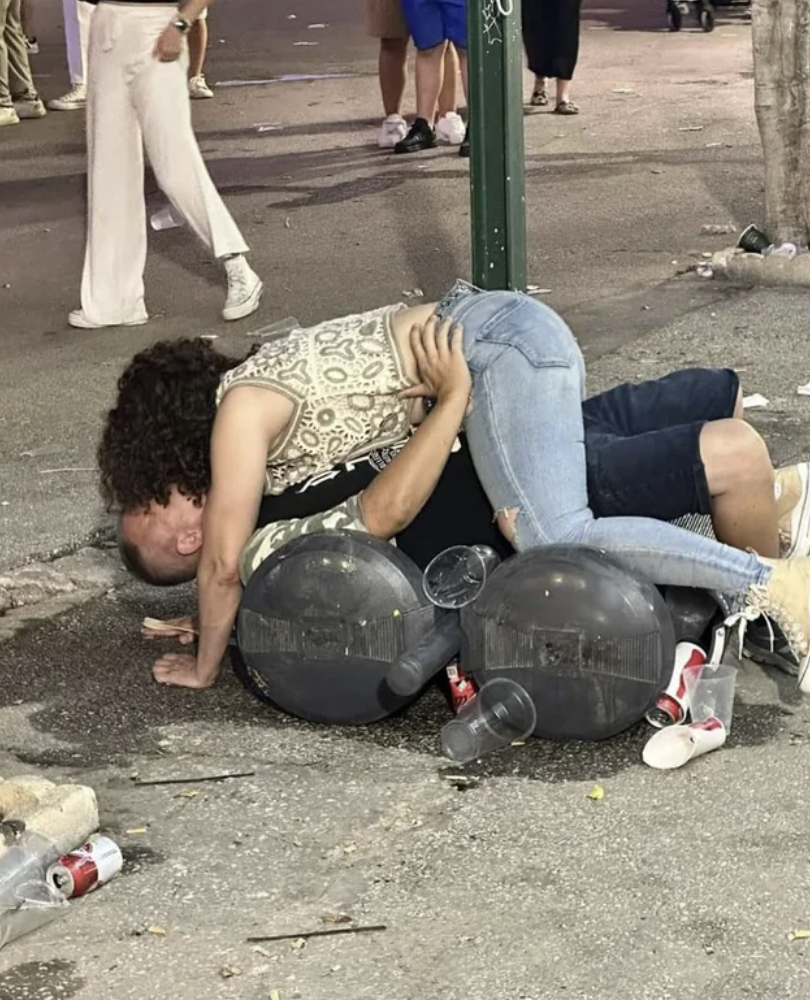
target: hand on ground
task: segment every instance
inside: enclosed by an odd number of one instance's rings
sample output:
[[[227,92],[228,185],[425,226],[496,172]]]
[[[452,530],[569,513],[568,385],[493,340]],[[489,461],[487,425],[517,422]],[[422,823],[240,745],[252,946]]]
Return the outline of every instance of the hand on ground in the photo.
[[[166,654],[157,661],[152,669],[156,682],[168,685],[200,689],[210,687],[214,682],[214,678],[203,680],[198,675],[196,657],[186,654]]]

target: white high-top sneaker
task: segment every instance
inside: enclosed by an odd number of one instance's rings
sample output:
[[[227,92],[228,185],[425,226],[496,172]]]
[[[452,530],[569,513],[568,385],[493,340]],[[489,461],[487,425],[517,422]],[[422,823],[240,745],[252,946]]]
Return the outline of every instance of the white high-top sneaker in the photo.
[[[772,568],[772,573],[766,584],[750,587],[746,595],[744,610],[727,619],[727,624],[732,625],[741,621],[753,621],[765,615],[778,625],[799,665],[799,685],[803,693],[810,694],[810,582],[810,559],[797,557],[789,560],[772,560],[761,558],[761,562]]]
[[[83,84],[74,84],[69,92],[58,98],[50,100],[47,104],[48,110],[59,111],[66,111],[83,110],[86,105],[86,86]]]
[[[263,290],[263,283],[248,264],[243,254],[225,259],[225,266],[228,283],[228,289],[226,301],[222,314],[225,321],[233,321],[241,319],[255,312],[258,308]]]
[[[779,524],[781,558],[803,557],[810,556],[810,463],[800,463],[795,465],[775,470],[775,493]]]

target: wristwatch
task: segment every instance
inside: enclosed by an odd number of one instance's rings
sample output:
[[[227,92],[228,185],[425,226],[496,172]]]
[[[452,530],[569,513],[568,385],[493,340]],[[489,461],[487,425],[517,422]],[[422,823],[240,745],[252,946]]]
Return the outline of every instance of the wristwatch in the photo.
[[[172,21],[172,25],[183,35],[187,34],[190,30],[192,26],[191,22],[181,17],[179,17]]]

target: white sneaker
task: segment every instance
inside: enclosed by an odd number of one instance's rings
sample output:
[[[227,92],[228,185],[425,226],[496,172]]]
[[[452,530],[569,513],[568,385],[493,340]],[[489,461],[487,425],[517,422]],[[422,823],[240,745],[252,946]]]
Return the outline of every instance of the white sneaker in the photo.
[[[448,144],[456,146],[460,146],[464,140],[466,132],[466,126],[463,120],[459,114],[455,112],[448,112],[436,123],[436,132],[439,139]]]
[[[201,75],[194,77],[189,80],[189,94],[192,99],[208,99],[214,97],[214,93],[207,83],[205,76]]]
[[[396,114],[388,116],[383,122],[380,129],[378,142],[379,148],[384,149],[392,148],[405,137],[408,131],[408,127],[404,118],[401,115]]]
[[[810,463],[800,463],[795,465],[776,470],[774,487],[779,523],[780,546],[782,558],[805,557],[810,555]]]
[[[38,98],[32,98],[32,99],[14,100],[14,107],[18,115],[19,119],[35,119],[44,117],[47,113],[44,103]]]
[[[226,301],[222,314],[225,321],[233,321],[241,319],[255,312],[258,308],[263,290],[263,283],[248,264],[243,254],[225,260],[225,266],[228,282],[228,289]]]
[[[19,124],[20,120],[18,115],[14,107],[0,106],[0,127],[8,125],[14,125]]]
[[[86,104],[86,86],[83,84],[74,84],[70,91],[64,95],[58,98],[50,100],[47,104],[48,109],[54,111],[66,111],[81,110],[85,108]]]
[[[80,308],[71,312],[68,317],[68,322],[71,327],[79,329],[102,329],[110,327],[127,327],[145,325],[148,321],[148,317],[145,313],[129,320],[110,324],[96,323],[88,319]]]

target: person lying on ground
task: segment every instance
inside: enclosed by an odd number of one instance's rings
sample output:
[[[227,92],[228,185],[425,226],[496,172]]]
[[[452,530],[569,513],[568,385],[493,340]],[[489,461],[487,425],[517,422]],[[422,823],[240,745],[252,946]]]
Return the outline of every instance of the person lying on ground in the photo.
[[[192,345],[163,344],[140,354],[121,378],[117,405],[109,415],[99,454],[104,492],[125,509],[152,520],[158,507],[197,501],[207,488],[201,553],[180,552],[176,572],[187,578],[190,559],[198,564],[200,639],[197,661],[162,673],[162,679],[191,686],[207,686],[216,674],[232,630],[241,595],[238,559],[254,528],[262,493],[275,494],[343,461],[392,444],[425,419],[424,397],[437,399],[427,421],[466,428],[472,460],[502,532],[518,551],[556,542],[603,548],[655,582],[717,591],[726,595],[751,617],[770,613],[804,668],[810,630],[810,559],[779,560],[776,509],[755,555],[654,519],[631,516],[595,517],[588,505],[583,408],[584,362],[572,334],[559,316],[530,297],[510,292],[481,292],[461,283],[436,306],[393,307],[331,321],[274,339],[236,368],[224,356],[189,353]],[[384,515],[400,529],[406,513],[422,506],[442,468],[402,483],[398,506]],[[465,400],[446,370],[469,364],[471,389]],[[361,521],[376,535],[367,492],[364,496]],[[186,467],[192,429],[198,465]],[[771,488],[760,491],[763,503],[774,508]],[[410,450],[422,451],[424,436],[414,435]],[[207,430],[211,432],[210,471],[205,459]],[[391,477],[398,477],[401,463],[391,463]]]

